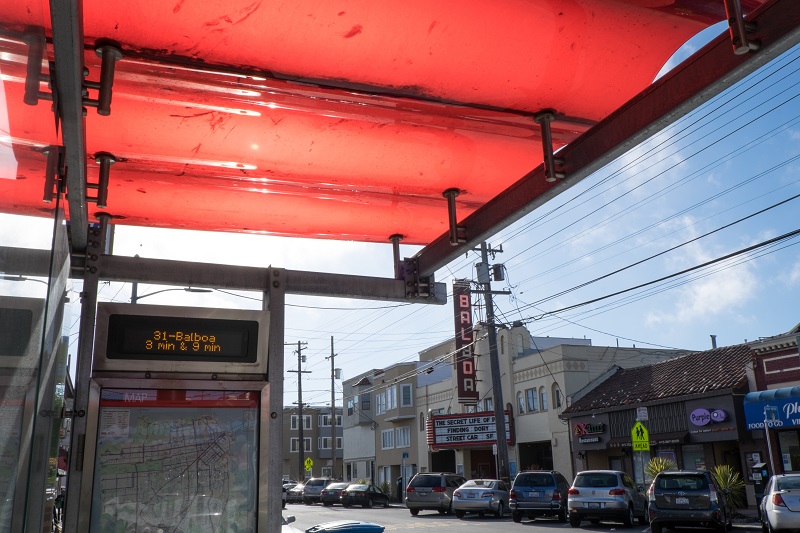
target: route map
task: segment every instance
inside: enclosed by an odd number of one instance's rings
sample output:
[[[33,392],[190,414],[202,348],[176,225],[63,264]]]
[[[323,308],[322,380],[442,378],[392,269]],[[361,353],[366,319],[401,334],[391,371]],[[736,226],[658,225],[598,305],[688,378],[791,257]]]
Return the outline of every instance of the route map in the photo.
[[[257,511],[258,405],[253,392],[146,390],[103,389],[101,396],[98,429],[90,532],[107,533],[190,533],[255,531]]]

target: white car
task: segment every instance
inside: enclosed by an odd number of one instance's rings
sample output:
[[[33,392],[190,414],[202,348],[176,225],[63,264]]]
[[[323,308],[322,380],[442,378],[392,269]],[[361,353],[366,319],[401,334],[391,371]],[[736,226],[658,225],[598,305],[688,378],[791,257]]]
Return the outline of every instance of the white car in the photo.
[[[765,533],[794,529],[800,529],[800,474],[785,474],[772,476],[765,487],[764,494],[760,504],[760,515],[762,528]]]

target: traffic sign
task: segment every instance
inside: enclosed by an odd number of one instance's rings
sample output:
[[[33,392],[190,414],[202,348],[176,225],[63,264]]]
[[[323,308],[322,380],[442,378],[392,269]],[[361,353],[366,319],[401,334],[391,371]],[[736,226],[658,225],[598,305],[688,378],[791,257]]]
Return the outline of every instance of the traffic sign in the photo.
[[[649,433],[646,427],[638,420],[634,425],[631,431],[631,436],[633,451],[650,451],[650,444]]]
[[[311,471],[312,465],[313,467],[313,462],[311,458],[306,458],[304,464],[306,472],[307,471]]]

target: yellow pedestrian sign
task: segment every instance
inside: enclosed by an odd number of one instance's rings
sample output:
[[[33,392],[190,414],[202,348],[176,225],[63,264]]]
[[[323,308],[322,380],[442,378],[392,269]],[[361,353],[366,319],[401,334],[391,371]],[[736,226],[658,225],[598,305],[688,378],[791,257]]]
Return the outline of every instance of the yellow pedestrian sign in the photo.
[[[631,438],[633,451],[650,451],[650,444],[649,433],[646,427],[638,420],[634,425],[631,431]]]
[[[306,458],[304,464],[306,472],[307,471],[311,471],[313,464],[313,462],[311,458]]]

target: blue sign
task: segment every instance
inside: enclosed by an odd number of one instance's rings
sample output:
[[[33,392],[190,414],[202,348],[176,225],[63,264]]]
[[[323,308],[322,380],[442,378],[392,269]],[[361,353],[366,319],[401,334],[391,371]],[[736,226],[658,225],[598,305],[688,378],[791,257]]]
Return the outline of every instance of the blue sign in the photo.
[[[800,427],[800,387],[789,387],[785,388],[750,393],[746,394],[744,400],[744,410],[748,430],[764,429],[766,423],[767,427],[776,429]]]

